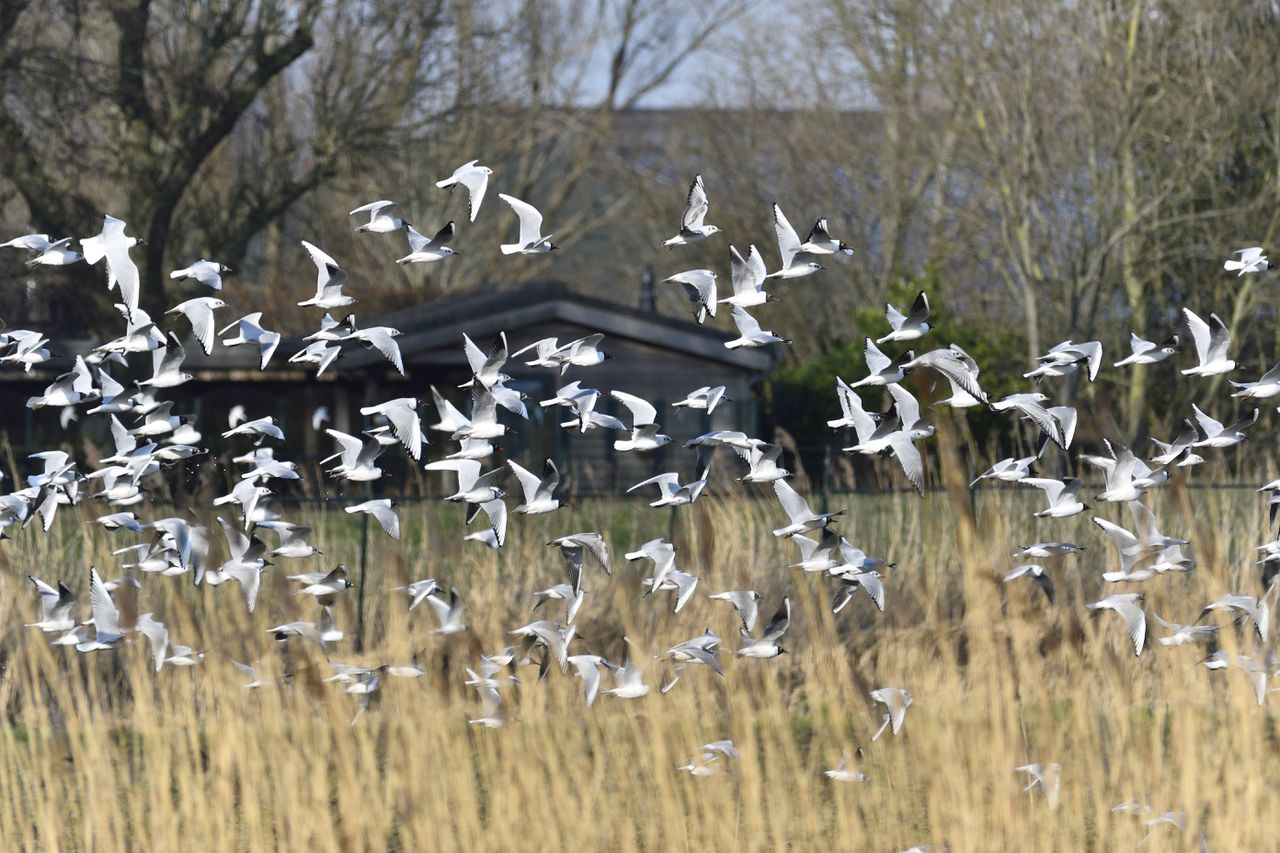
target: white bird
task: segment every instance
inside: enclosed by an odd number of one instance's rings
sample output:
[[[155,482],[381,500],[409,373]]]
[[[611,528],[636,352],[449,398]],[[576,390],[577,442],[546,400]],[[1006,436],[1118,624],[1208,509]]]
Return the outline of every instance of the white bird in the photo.
[[[401,352],[395,338],[401,336],[402,332],[394,328],[379,326],[354,331],[342,340],[360,342],[367,348],[376,350],[394,367],[401,376],[405,376],[405,371]]]
[[[824,269],[821,265],[802,254],[801,242],[797,234],[781,210],[779,205],[775,203],[772,208],[774,224],[781,257],[781,269],[766,276],[771,279],[788,279],[806,277]]]
[[[870,778],[866,773],[852,769],[848,753],[842,753],[837,765],[833,768],[823,771],[823,776],[837,782],[866,782]],[[857,751],[861,755],[862,749]]]
[[[279,537],[279,546],[269,552],[267,556],[280,557],[290,559],[301,559],[322,554],[309,540],[313,531],[311,527],[278,520],[260,521],[259,526],[276,532]]]
[[[306,585],[302,589],[295,591],[294,595],[305,595],[315,597],[322,606],[331,607],[335,602],[338,595],[355,585],[347,578],[345,566],[339,565],[327,573],[311,573],[289,576],[290,580],[298,581]],[[309,531],[309,528],[301,528]]]
[[[546,589],[533,592],[535,603],[532,609],[535,613],[539,607],[548,600],[558,600],[565,601],[567,605],[565,624],[571,626],[585,598],[586,590],[580,588],[576,589],[572,583],[560,583]]]
[[[1217,633],[1219,627],[1212,625],[1184,625],[1168,622],[1153,612],[1150,616],[1162,627],[1174,633],[1157,639],[1162,646],[1171,647],[1204,642]]]
[[[456,473],[458,484],[457,492],[443,499],[450,502],[463,502],[477,505],[503,497],[506,493],[494,483],[506,471],[505,467],[495,468],[481,475],[481,466],[478,461],[466,459],[440,460],[427,463],[424,470],[450,470]]]
[[[1269,607],[1265,596],[1260,597],[1226,594],[1204,606],[1197,623],[1212,611],[1237,611],[1252,621],[1259,639],[1264,645],[1267,641],[1269,632]]]
[[[1041,444],[1040,451],[1031,456],[1019,458],[1008,458],[998,461],[985,472],[981,474],[970,483],[970,488],[974,487],[981,481],[985,479],[994,479],[1004,482],[1015,482],[1031,477],[1031,467],[1040,457],[1047,442]]]
[[[37,254],[26,260],[26,267],[31,268],[38,266],[64,266],[76,263],[85,259],[83,254],[70,248],[72,238],[68,237],[50,243]]]
[[[654,563],[652,578],[656,583],[661,583],[667,573],[674,569],[675,551],[674,546],[660,538],[644,542],[637,550],[625,553],[624,558],[630,561],[635,561],[645,559]]]
[[[766,268],[762,257],[755,246],[751,245],[745,260],[734,246],[730,246],[730,264],[733,295],[719,300],[720,303],[726,303],[738,307],[749,307],[761,305],[776,298],[764,290],[764,283],[766,279]]]
[[[412,227],[407,221],[395,214],[398,205],[394,202],[387,200],[379,200],[358,207],[350,211],[348,215],[352,216],[365,213],[369,213],[369,220],[355,227],[355,232],[390,233],[404,228],[408,229]]]
[[[582,680],[585,702],[588,707],[592,706],[600,691],[600,666],[613,667],[603,658],[596,655],[574,655],[567,657],[567,661],[574,666],[578,677]]]
[[[790,524],[772,531],[774,536],[791,536],[811,530],[820,530],[834,518],[845,514],[845,510],[828,513],[814,513],[804,499],[784,480],[774,481],[774,489],[782,507],[789,517]]]
[[[1023,790],[1030,792],[1038,783],[1051,808],[1056,808],[1060,792],[1060,774],[1061,766],[1056,763],[1034,763],[1015,767],[1014,771],[1027,774],[1029,781]]]
[[[600,534],[592,532],[582,532],[559,537],[547,543],[547,547],[557,547],[561,550],[571,582],[575,589],[579,589],[581,585],[581,573],[585,555],[589,553],[607,574],[611,574],[611,560],[607,544]]]
[[[195,377],[191,374],[181,370],[185,357],[185,349],[174,334],[169,332],[170,343],[153,351],[153,373],[150,378],[138,381],[139,387],[164,388],[173,388],[186,383]]]
[[[187,267],[170,272],[170,278],[174,280],[191,279],[215,291],[220,291],[223,287],[222,277],[233,273],[232,269],[220,263],[203,259],[194,262]]]
[[[708,269],[692,269],[668,277],[662,281],[681,284],[690,302],[694,317],[699,324],[703,323],[709,314],[713,319],[716,315],[717,299],[716,273]]]
[[[1085,604],[1086,608],[1095,615],[1105,610],[1111,610],[1122,617],[1135,650],[1135,656],[1140,656],[1145,643],[1146,631],[1146,614],[1139,604],[1146,598],[1140,593],[1123,593],[1110,595],[1096,602]]]
[[[1141,338],[1131,332],[1130,339],[1131,354],[1112,365],[1118,368],[1136,364],[1153,364],[1163,361],[1171,356],[1176,352],[1179,341],[1178,335],[1172,335],[1162,343],[1158,344]]]
[[[1240,383],[1231,381],[1231,385],[1239,390],[1233,393],[1231,397],[1251,399],[1265,399],[1280,395],[1280,364],[1277,364],[1263,374],[1257,381]]]
[[[766,483],[791,477],[793,473],[777,465],[783,449],[780,445],[761,442],[748,448],[730,446],[749,466],[749,472],[738,479],[742,482],[757,483]]]
[[[542,214],[530,204],[506,194],[499,193],[498,197],[507,203],[516,214],[519,220],[519,231],[518,242],[499,246],[503,255],[520,254],[538,254],[547,253],[560,248],[552,243],[550,234],[543,236],[541,232],[543,220]]]
[[[1045,571],[1043,567],[1037,564],[1025,564],[1017,566],[1004,575],[1002,579],[1002,583],[1008,583],[1014,580],[1025,577],[1030,578],[1045,594],[1050,604],[1055,602],[1055,589],[1051,578]]]
[[[339,458],[339,464],[328,472],[333,478],[356,482],[369,482],[381,478],[383,471],[374,464],[383,451],[383,445],[374,438],[363,441],[355,436],[327,427],[325,432],[337,442],[340,448],[338,453],[323,460],[322,465],[335,458]]]
[[[990,405],[995,411],[1016,410],[1025,418],[1032,421],[1044,435],[1065,451],[1071,444],[1064,436],[1061,423],[1043,404],[1049,400],[1046,394],[1036,393],[1014,393]]]
[[[1263,247],[1250,247],[1233,252],[1237,257],[1233,259],[1229,259],[1224,262],[1224,269],[1228,271],[1238,271],[1238,277],[1251,272],[1263,272],[1270,268],[1268,259],[1263,253]]]
[[[1083,484],[1079,479],[1067,477],[1061,480],[1046,478],[1022,478],[1018,483],[1037,488],[1043,491],[1048,502],[1048,508],[1034,513],[1035,517],[1066,518],[1083,512],[1088,507],[1078,499],[1078,493]]]
[[[783,602],[758,639],[753,637],[744,629],[741,633],[741,639],[744,645],[737,650],[737,656],[765,659],[775,658],[787,651],[781,644],[781,640],[789,628],[790,622],[790,600],[785,596]]]
[[[697,174],[693,180],[688,193],[685,211],[682,216],[680,230],[676,236],[664,241],[663,246],[670,249],[678,245],[686,245],[706,238],[721,231],[718,226],[705,224],[705,218],[709,209],[709,202],[701,175]]]
[[[904,342],[919,339],[930,330],[931,326],[927,321],[930,314],[930,308],[927,295],[922,289],[916,297],[906,315],[902,314],[891,304],[885,305],[885,316],[891,327],[891,332],[876,340],[877,344],[892,342]]]
[[[1204,439],[1194,442],[1191,447],[1227,448],[1242,443],[1247,437],[1243,431],[1256,423],[1259,417],[1259,410],[1255,408],[1251,415],[1244,416],[1227,427],[1208,416],[1193,403],[1193,411],[1196,419],[1205,435]]]
[[[1083,363],[1086,367],[1089,380],[1094,382],[1102,360],[1102,344],[1097,341],[1078,343],[1068,340],[1054,346],[1045,354],[1038,358],[1039,364],[1033,371],[1023,374],[1023,378],[1031,378],[1037,380],[1047,377],[1063,377],[1076,372]]]
[[[905,720],[906,713],[913,701],[911,694],[906,690],[899,688],[881,688],[870,692],[871,699],[886,706],[886,712],[883,717],[883,722],[880,728],[872,738],[873,743],[883,733],[886,727],[890,728],[893,735],[898,735]]]
[[[725,601],[733,605],[742,623],[742,629],[748,632],[752,631],[757,620],[759,608],[758,602],[763,598],[757,591],[749,590],[733,590],[709,595],[709,599]]]
[[[44,581],[32,575],[28,575],[28,579],[35,585],[40,596],[41,616],[39,621],[24,626],[36,628],[46,633],[64,633],[72,630],[77,623],[72,613],[77,600],[75,594],[60,580],[56,589]]]
[[[454,222],[450,221],[433,236],[429,238],[415,230],[410,224],[405,226],[410,250],[408,254],[396,260],[397,264],[429,263],[460,254],[447,245],[455,236]]]
[[[659,490],[659,499],[650,503],[651,507],[688,505],[696,501],[700,496],[708,480],[711,460],[709,456],[704,459],[700,454],[694,478],[690,483],[681,484],[679,472],[664,472],[639,482],[627,489],[628,494],[649,485],[656,485]]]
[[[13,248],[25,250],[32,255],[39,254],[47,249],[51,242],[48,234],[28,234],[11,239],[0,244],[0,248]]]
[[[322,375],[328,368],[341,354],[341,346],[323,341],[315,341],[310,343],[304,348],[293,354],[287,361],[291,364],[312,364],[317,366],[316,378]]]
[[[677,615],[692,598],[700,579],[690,573],[672,568],[659,580],[655,578],[645,578],[641,584],[650,590],[646,595],[660,591],[671,591],[676,593],[676,598],[672,613]]]
[[[418,402],[416,398],[404,397],[360,409],[361,414],[367,416],[379,415],[385,418],[398,442],[415,461],[420,461],[421,457],[422,447],[425,442],[417,410]]]
[[[913,442],[926,435],[932,435],[930,431],[900,429],[900,424],[896,416],[884,420],[868,438],[852,446],[841,449],[849,454],[853,452],[869,455],[888,453],[895,457],[907,478],[922,496],[924,491],[924,477],[923,458]]]
[[[613,696],[620,699],[633,699],[640,698],[648,694],[650,688],[643,682],[644,670],[629,652],[630,640],[624,636],[624,640],[628,645],[628,654],[622,666],[614,669],[615,688],[602,691],[602,695]]]
[[[780,338],[772,330],[763,330],[758,321],[748,313],[746,309],[735,304],[732,308],[732,319],[739,335],[737,338],[725,342],[724,346],[728,349],[745,348],[757,348],[776,343],[791,344],[792,340]]]
[[[316,294],[310,299],[297,303],[299,307],[313,306],[323,308],[327,310],[352,304],[355,299],[342,293],[342,288],[348,278],[347,274],[332,257],[316,246],[306,241],[300,242],[317,268]]]
[[[1055,559],[1086,551],[1084,547],[1069,542],[1041,542],[1023,547],[1012,555],[1017,559]]]
[[[1209,376],[1227,373],[1235,368],[1235,362],[1227,357],[1227,350],[1230,344],[1230,337],[1226,326],[1216,314],[1211,314],[1208,324],[1188,308],[1183,309],[1188,327],[1191,331],[1199,363],[1194,367],[1181,370],[1183,375]]]
[[[96,264],[105,257],[107,266],[109,290],[119,287],[122,302],[127,306],[130,312],[138,308],[140,288],[140,278],[138,268],[129,255],[129,250],[132,246],[145,243],[141,239],[125,236],[126,223],[107,214],[104,218],[103,229],[99,235],[81,240],[84,259],[91,264]]]
[[[263,312],[256,312],[246,315],[218,331],[219,336],[225,334],[233,328],[238,328],[238,333],[236,337],[222,340],[223,346],[232,347],[244,345],[255,345],[258,350],[258,363],[260,372],[265,369],[281,340],[280,333],[267,330],[260,325]]]
[[[671,403],[674,408],[686,408],[705,411],[710,415],[720,403],[730,401],[725,397],[726,387],[722,385],[713,387],[709,386],[702,386],[688,393],[685,399]]]
[[[880,350],[872,339],[865,338],[864,355],[869,372],[868,376],[852,384],[851,389],[866,386],[881,386],[899,382],[904,376],[905,365],[915,360],[914,353],[909,351],[896,359],[891,359]]]
[[[190,324],[193,336],[197,341],[206,355],[211,355],[215,339],[215,310],[226,307],[225,301],[215,297],[199,297],[182,302],[165,312],[166,315],[182,314]]]
[[[634,395],[615,390],[610,395],[622,404],[630,411],[632,424],[630,438],[614,441],[614,449],[619,452],[635,451],[640,452],[652,451],[673,441],[670,436],[658,432],[660,426],[656,423],[657,409],[648,401]]]
[[[833,237],[829,232],[828,220],[824,217],[817,220],[811,229],[805,241],[800,247],[800,251],[809,255],[826,255],[838,253],[850,256],[854,254],[854,249],[844,242]]]
[[[450,177],[436,182],[437,188],[448,188],[452,193],[454,186],[461,185],[467,189],[469,197],[469,221],[474,222],[477,216],[487,189],[489,177],[493,172],[491,168],[477,164],[479,160],[472,160],[457,168]]]
[[[718,659],[720,637],[709,629],[703,634],[675,645],[657,657],[664,658],[668,657],[680,664],[688,663],[705,665],[723,677],[724,671]],[[661,691],[667,692],[674,682]]]
[[[273,438],[282,442],[285,438],[284,434],[271,415],[265,417],[243,421],[221,434],[224,439],[239,435],[248,436],[255,438],[255,444],[261,444],[265,438]]]
[[[93,640],[76,644],[76,650],[82,653],[115,648],[128,632],[120,625],[118,609],[96,568],[91,567],[90,578],[90,601],[95,631],[95,636]]]
[[[863,590],[881,613],[885,613],[885,591],[881,573],[874,571],[857,571],[845,572],[837,576],[838,585],[832,599],[832,613],[837,614],[850,602],[859,588]]]
[[[463,632],[466,628],[463,618],[465,608],[463,600],[456,587],[452,586],[448,602],[434,593],[426,597],[426,601],[435,613],[438,623],[438,627],[432,630],[432,634],[447,635]]]
[[[400,540],[400,528],[398,516],[394,512],[392,503],[390,499],[375,499],[352,506],[344,508],[345,512],[352,514],[360,512],[373,517],[390,537],[396,540]]]
[[[552,512],[560,508],[561,502],[553,496],[560,482],[559,472],[553,460],[547,458],[544,464],[543,473],[541,477],[509,459],[506,464],[516,476],[521,486],[524,497],[524,502],[515,507],[513,512],[517,514],[532,515]]]

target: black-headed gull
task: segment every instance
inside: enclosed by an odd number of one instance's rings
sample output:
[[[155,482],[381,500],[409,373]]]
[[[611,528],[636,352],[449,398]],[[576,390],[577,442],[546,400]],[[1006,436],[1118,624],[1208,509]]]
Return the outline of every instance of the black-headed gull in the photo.
[[[490,176],[494,172],[491,168],[478,164],[478,160],[472,160],[457,168],[450,177],[436,182],[437,188],[448,188],[451,193],[454,187],[460,185],[467,189],[469,197],[469,221],[474,222],[477,216],[486,192]]]
[[[720,231],[720,227],[706,224],[704,220],[709,209],[709,202],[700,173],[692,181],[687,198],[686,207],[681,219],[680,232],[674,237],[664,241],[663,245],[669,249],[679,245],[684,245],[704,239]]]

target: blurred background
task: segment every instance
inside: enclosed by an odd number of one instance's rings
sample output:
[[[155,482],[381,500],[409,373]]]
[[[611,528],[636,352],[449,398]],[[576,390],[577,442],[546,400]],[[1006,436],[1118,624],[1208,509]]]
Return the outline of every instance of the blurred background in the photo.
[[[1280,344],[1273,273],[1236,278],[1221,268],[1232,249],[1273,243],[1280,216],[1280,6],[1273,2],[1202,3],[1149,0],[1012,4],[998,0],[806,0],[799,2],[640,0],[416,0],[337,2],[294,0],[10,0],[0,6],[0,233],[85,237],[98,233],[104,212],[128,220],[143,278],[143,305],[157,315],[185,292],[167,273],[205,256],[237,270],[226,291],[233,315],[261,309],[269,326],[294,334],[314,328],[315,317],[294,305],[314,292],[314,269],[298,241],[318,243],[348,269],[362,320],[479,290],[494,292],[555,279],[577,293],[688,322],[688,301],[675,285],[641,285],[696,266],[715,269],[728,289],[728,246],[758,245],[772,270],[778,262],[769,206],[777,200],[802,236],[819,216],[856,251],[817,276],[778,287],[783,300],[760,310],[762,323],[795,343],[752,383],[760,429],[781,428],[816,466],[840,445],[823,423],[837,414],[832,375],[862,376],[862,339],[885,334],[884,302],[904,307],[923,288],[933,300],[936,347],[959,342],[978,362],[992,396],[1025,389],[1034,356],[1063,339],[1103,341],[1108,364],[1126,354],[1129,331],[1157,341],[1180,329],[1181,307],[1220,315],[1233,332],[1239,372],[1256,379]],[[1173,382],[1191,344],[1183,333],[1184,354],[1154,368],[1103,371],[1094,385],[1051,379],[1044,392],[1090,408],[1080,439],[1173,437],[1194,401],[1219,395],[1212,414],[1227,422],[1222,382]],[[26,269],[21,251],[0,254],[0,319],[62,339],[104,335],[119,324],[98,268]],[[457,219],[459,257],[421,269],[395,266],[403,236],[354,234],[349,209],[378,198],[391,198],[424,234]],[[497,248],[516,228],[497,191],[535,204],[565,251],[535,258],[502,258]],[[722,235],[670,253],[660,243],[677,229],[689,180],[702,173]],[[474,157],[496,170],[480,220],[467,223],[465,196],[433,185]],[[969,422],[978,443],[1014,443],[1009,427],[978,413]]]

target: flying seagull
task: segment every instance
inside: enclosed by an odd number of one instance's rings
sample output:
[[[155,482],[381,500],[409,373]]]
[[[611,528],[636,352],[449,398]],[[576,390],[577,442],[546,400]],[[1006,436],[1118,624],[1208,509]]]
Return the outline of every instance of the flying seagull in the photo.
[[[437,188],[448,188],[451,193],[455,186],[461,185],[467,189],[469,197],[469,221],[474,222],[477,216],[487,189],[489,177],[494,172],[491,168],[477,164],[479,160],[472,160],[457,168],[451,176],[436,183]]]
[[[709,202],[700,173],[693,179],[688,194],[686,208],[682,216],[680,231],[676,236],[664,241],[663,245],[669,249],[679,245],[686,245],[706,238],[721,231],[720,227],[705,224],[704,220],[709,208]]]
[[[548,253],[559,248],[551,242],[551,235],[543,236],[541,232],[543,220],[542,214],[530,204],[506,194],[499,193],[498,197],[507,203],[519,218],[519,233],[518,242],[499,246],[503,255],[520,254],[539,254]]]

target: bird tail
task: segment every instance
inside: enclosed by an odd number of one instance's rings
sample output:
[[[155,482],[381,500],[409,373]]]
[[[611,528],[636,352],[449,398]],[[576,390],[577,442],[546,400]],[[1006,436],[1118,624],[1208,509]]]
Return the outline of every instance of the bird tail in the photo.
[[[438,188],[444,188],[453,186],[456,182],[455,178],[450,177],[446,179],[435,182]]]
[[[169,275],[169,277],[174,280],[177,280],[185,277],[188,271],[187,269],[183,269],[172,271]]]
[[[522,244],[502,244],[500,247],[502,254],[507,255],[518,253],[522,248]]]

